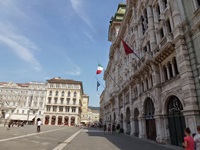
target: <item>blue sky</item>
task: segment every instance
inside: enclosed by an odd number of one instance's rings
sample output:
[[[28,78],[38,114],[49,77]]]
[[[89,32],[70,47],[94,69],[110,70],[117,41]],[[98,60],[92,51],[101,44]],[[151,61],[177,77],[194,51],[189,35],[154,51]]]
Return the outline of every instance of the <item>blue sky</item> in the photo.
[[[99,87],[99,91],[97,93],[96,88],[97,82],[95,78],[98,61],[100,62],[102,66],[107,67],[109,48],[111,43],[108,40],[108,30],[110,18],[116,12],[119,2],[126,2],[122,0],[0,0],[0,53],[1,57],[0,62],[0,81],[26,82],[35,81],[39,81],[44,82],[48,79],[59,76],[63,78],[77,80],[83,82],[84,92],[90,96],[90,106],[99,106],[99,95],[103,89],[103,86]],[[103,84],[103,73],[97,76]]]

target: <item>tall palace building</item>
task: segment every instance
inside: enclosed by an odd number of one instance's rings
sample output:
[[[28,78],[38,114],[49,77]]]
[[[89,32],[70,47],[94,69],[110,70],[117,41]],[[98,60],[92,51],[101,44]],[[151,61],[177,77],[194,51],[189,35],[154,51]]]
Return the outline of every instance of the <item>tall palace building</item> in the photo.
[[[47,93],[45,106],[44,119],[44,124],[51,125],[65,125],[74,126],[72,125],[80,124],[81,120],[81,115],[82,109],[81,111],[82,103],[82,99],[89,98],[88,96],[84,96],[82,82],[78,81],[70,80],[66,79],[62,79],[58,77],[59,78],[55,78],[48,80],[47,81]]]
[[[116,14],[111,19],[109,29],[109,41],[112,43],[109,52],[109,61],[104,76],[106,86],[106,90],[101,94],[101,120],[105,123],[114,124],[119,124],[124,129],[124,133],[139,137],[156,141],[160,143],[171,144],[181,146],[184,135],[184,128],[189,127],[192,133],[195,133],[197,125],[200,125],[200,86],[199,82],[200,78],[200,9],[200,0],[128,0],[126,4],[119,4]],[[134,53],[126,55],[120,37],[130,46]]]

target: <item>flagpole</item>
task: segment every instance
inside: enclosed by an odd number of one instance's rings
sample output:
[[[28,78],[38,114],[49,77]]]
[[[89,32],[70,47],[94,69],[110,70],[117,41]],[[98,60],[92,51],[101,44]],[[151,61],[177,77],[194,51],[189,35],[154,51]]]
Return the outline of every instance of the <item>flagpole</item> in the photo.
[[[123,42],[123,46],[124,44],[130,49],[131,53],[130,51],[128,54],[133,53],[139,60],[140,61],[141,61],[140,57],[135,53],[125,41],[119,36],[118,36],[121,40]],[[125,49],[125,47],[123,48]],[[126,51],[127,50],[125,50],[125,51]]]
[[[120,87],[112,77],[109,73],[107,73],[109,76],[118,87],[119,89]]]

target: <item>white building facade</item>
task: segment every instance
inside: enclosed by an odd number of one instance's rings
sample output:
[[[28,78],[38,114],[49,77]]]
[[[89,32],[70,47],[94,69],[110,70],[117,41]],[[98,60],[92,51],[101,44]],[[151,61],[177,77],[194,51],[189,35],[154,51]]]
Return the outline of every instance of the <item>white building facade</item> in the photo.
[[[126,7],[126,12],[121,22],[115,18],[110,22],[109,35],[109,39],[112,43],[109,54],[109,61],[104,75],[104,79],[106,83],[106,89],[102,99],[101,108],[104,112],[101,117],[104,122],[120,124],[123,128],[125,133],[148,139],[154,140],[160,143],[171,144],[181,146],[182,140],[184,136],[183,132],[185,127],[189,127],[192,132],[196,132],[196,126],[200,124],[199,109],[193,75],[184,31],[185,12],[183,4],[181,0],[129,0]],[[126,55],[123,46],[119,37],[121,37],[134,51],[136,55],[132,54]],[[115,30],[120,27],[119,31]]]
[[[30,124],[35,123],[36,119],[39,118],[43,118],[44,109],[44,105],[46,93],[46,84],[44,83],[37,82],[23,83],[5,82],[1,82],[0,85],[0,93],[2,105],[1,110],[2,108],[2,119],[8,120],[17,121],[29,122]]]
[[[82,82],[78,81],[63,79],[59,78],[55,78],[48,80],[47,81],[47,88],[46,103],[45,108],[44,119],[43,123],[47,125],[64,125],[73,126],[81,123],[81,113],[82,99],[84,94],[83,91]]]

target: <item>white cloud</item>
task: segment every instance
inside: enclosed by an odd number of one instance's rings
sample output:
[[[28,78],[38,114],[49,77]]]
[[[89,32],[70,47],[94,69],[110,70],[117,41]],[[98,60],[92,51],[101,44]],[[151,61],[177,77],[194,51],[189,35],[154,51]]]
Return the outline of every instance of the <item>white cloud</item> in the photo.
[[[84,10],[83,5],[83,0],[70,0],[71,3],[74,10],[77,14],[77,15],[81,17],[88,26],[95,32],[96,31],[91,22],[88,15],[87,14]]]
[[[68,58],[67,57],[68,64],[70,64],[72,68],[71,70],[73,71],[65,71],[65,74],[77,76],[81,74],[81,70],[80,67],[75,64]]]
[[[89,32],[84,32],[84,33],[88,39],[92,41],[93,43],[97,43],[96,42],[92,36]]]
[[[41,66],[39,62],[34,55],[34,53],[37,49],[38,50],[37,46],[30,40],[24,36],[19,34],[15,31],[15,29],[12,25],[8,24],[6,24],[0,23],[0,29],[1,27],[0,34],[0,43],[1,43],[9,47],[17,56],[23,60],[24,60],[29,63],[31,63],[36,71],[40,71],[41,70]]]

